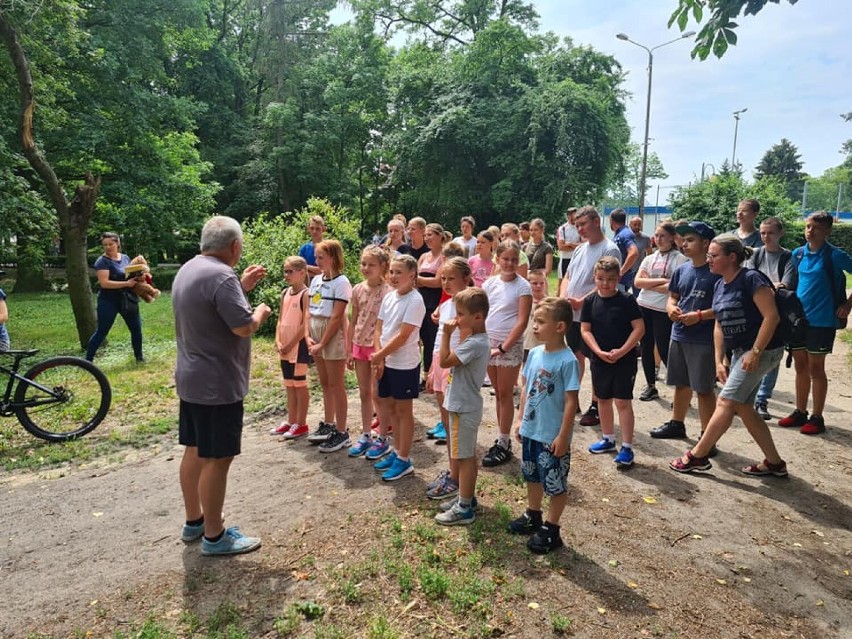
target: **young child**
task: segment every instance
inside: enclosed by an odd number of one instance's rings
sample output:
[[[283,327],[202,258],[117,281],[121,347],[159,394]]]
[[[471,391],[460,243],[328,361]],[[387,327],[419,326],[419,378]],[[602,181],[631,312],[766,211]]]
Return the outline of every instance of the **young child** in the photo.
[[[378,316],[375,339],[377,346],[371,360],[378,383],[379,419],[383,428],[390,423],[394,424],[395,440],[392,452],[374,465],[375,469],[383,472],[382,479],[387,482],[397,480],[413,472],[414,468],[410,456],[414,431],[413,402],[419,395],[420,366],[419,329],[425,317],[425,305],[422,297],[415,288],[417,272],[417,261],[410,255],[400,255],[391,258],[389,274],[389,282],[394,291],[383,299]]]
[[[444,525],[471,524],[475,519],[473,502],[477,475],[477,461],[475,455],[478,429],[482,419],[483,404],[480,390],[490,355],[490,346],[484,323],[489,311],[488,297],[481,288],[466,288],[454,295],[456,318],[448,321],[444,324],[439,355],[440,365],[445,368],[452,368],[444,404],[449,416],[447,422],[449,431],[448,446],[449,455],[458,477],[457,488],[460,496],[435,516],[437,522]],[[451,347],[455,333],[459,333],[457,346]]]
[[[547,278],[545,272],[539,269],[529,271],[528,278],[532,294],[532,304],[530,314],[530,321],[524,334],[524,348],[523,363],[526,363],[529,351],[536,346],[540,345],[541,343],[533,332],[533,317],[538,304],[547,297]]]
[[[497,409],[498,438],[483,459],[483,466],[495,467],[511,460],[511,430],[514,418],[513,390],[517,380],[523,357],[523,335],[529,322],[531,303],[531,290],[528,281],[517,274],[520,251],[518,244],[512,241],[506,241],[499,244],[497,258],[500,274],[487,279],[483,287],[489,298],[490,310],[487,319],[487,330],[492,348],[492,354],[488,368],[488,376],[494,389]]]
[[[439,308],[438,327],[436,342],[437,347],[433,356],[431,369],[427,378],[427,392],[435,393],[441,413],[441,420],[434,428],[427,431],[427,437],[436,439],[436,443],[447,443],[448,412],[444,407],[446,389],[450,372],[448,368],[442,367],[438,361],[438,354],[441,344],[441,337],[447,324],[456,317],[456,308],[454,296],[467,288],[471,279],[471,268],[464,258],[453,258],[442,265],[441,278],[443,289],[449,297]],[[450,470],[441,472],[436,479],[427,485],[427,497],[434,499],[442,499],[454,495],[458,490],[458,469],[450,456]],[[454,333],[450,348],[455,349],[459,341],[459,333]]]
[[[308,437],[308,442],[320,444],[319,452],[332,453],[350,445],[346,422],[348,409],[344,379],[347,357],[345,338],[345,311],[351,297],[351,284],[343,273],[344,259],[342,246],[338,240],[326,240],[315,246],[316,265],[323,271],[312,279],[309,291],[310,300],[309,311],[309,353],[314,357],[323,395],[324,419]]]
[[[481,287],[486,279],[491,276],[494,269],[493,252],[493,237],[489,231],[483,231],[477,236],[476,245],[477,254],[469,258],[468,262],[472,271],[474,286]]]
[[[303,257],[291,256],[286,259],[283,266],[283,275],[289,286],[283,292],[281,297],[275,344],[281,362],[281,366],[287,397],[288,420],[269,430],[271,435],[281,435],[286,439],[293,439],[306,435],[309,429],[306,423],[309,398],[307,382],[307,370],[310,359],[307,342],[308,328],[308,307],[306,279],[307,265]]]
[[[374,350],[375,325],[383,298],[392,291],[385,279],[389,264],[389,254],[378,246],[373,245],[365,248],[362,253],[360,263],[360,270],[364,280],[355,286],[352,293],[351,314],[348,330],[351,353],[349,367],[354,368],[359,386],[361,409],[362,433],[360,437],[347,452],[350,457],[358,457],[366,454],[375,446],[372,459],[377,459],[389,451],[387,427],[379,435],[374,442],[371,436],[372,416],[376,411],[376,380],[373,375],[370,359]]]
[[[636,348],[644,333],[644,322],[634,296],[619,291],[620,264],[613,256],[604,256],[595,264],[594,271],[596,291],[584,299],[581,315],[581,335],[591,354],[590,367],[593,387],[597,398],[602,434],[602,439],[589,447],[589,453],[600,454],[615,450],[613,399],[618,412],[623,444],[614,461],[620,467],[630,467],[634,461],[633,443],[634,417],[632,394],[638,368]]]
[[[573,309],[565,298],[548,297],[540,302],[533,319],[533,332],[543,344],[532,349],[523,370],[521,406],[514,434],[522,447],[522,471],[527,487],[528,507],[524,514],[510,523],[509,529],[511,533],[531,535],[527,544],[532,553],[543,554],[563,546],[559,524],[567,499],[567,477],[570,466],[570,451],[575,415],[578,407],[579,371],[578,362],[566,343],[566,335],[572,323]],[[547,519],[543,518],[542,503],[545,493],[550,498]]]

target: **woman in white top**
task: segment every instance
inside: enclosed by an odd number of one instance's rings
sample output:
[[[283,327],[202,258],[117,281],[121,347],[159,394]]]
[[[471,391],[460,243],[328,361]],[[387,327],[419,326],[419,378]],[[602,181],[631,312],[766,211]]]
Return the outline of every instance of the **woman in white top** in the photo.
[[[466,251],[465,257],[470,257],[475,254],[476,246],[476,237],[474,236],[475,224],[474,218],[470,216],[465,216],[461,218],[460,223],[462,234],[452,240],[464,247]]]
[[[523,358],[523,337],[529,320],[532,301],[532,294],[529,282],[518,274],[520,247],[516,242],[505,241],[498,244],[497,259],[500,272],[486,280],[482,287],[489,298],[489,312],[485,322],[491,345],[491,357],[487,370],[495,393],[499,437],[483,459],[483,466],[497,466],[510,460],[512,455],[510,433],[514,417],[514,405],[513,392]]]
[[[668,287],[672,274],[677,267],[686,262],[688,258],[678,251],[675,245],[675,226],[670,223],[662,223],[656,228],[654,237],[658,250],[644,258],[638,270],[634,283],[637,288],[641,289],[637,299],[644,320],[645,332],[641,342],[642,365],[646,383],[640,395],[640,401],[650,401],[659,396],[655,385],[656,375],[654,352],[655,345],[663,363],[667,363],[672,324],[665,307],[669,297]]]

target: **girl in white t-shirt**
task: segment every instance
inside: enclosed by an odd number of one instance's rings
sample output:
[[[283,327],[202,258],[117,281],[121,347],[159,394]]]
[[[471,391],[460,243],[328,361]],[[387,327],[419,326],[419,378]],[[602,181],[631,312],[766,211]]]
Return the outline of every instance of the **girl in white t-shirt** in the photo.
[[[354,286],[351,303],[351,316],[348,329],[348,341],[351,346],[351,352],[348,366],[355,371],[360,393],[362,432],[360,437],[347,452],[350,457],[358,457],[365,454],[372,459],[379,459],[387,449],[387,425],[378,424],[381,432],[375,441],[371,438],[372,416],[378,414],[376,392],[376,380],[372,373],[371,358],[375,348],[375,327],[382,300],[392,291],[386,280],[389,263],[389,254],[382,247],[374,246],[368,246],[361,252],[360,271],[365,280]]]
[[[315,245],[315,255],[317,264],[322,273],[313,277],[309,289],[309,335],[308,342],[310,355],[314,358],[323,395],[324,417],[315,431],[307,437],[310,442],[319,444],[320,452],[334,452],[350,445],[347,427],[348,404],[344,382],[344,375],[348,356],[345,343],[345,312],[352,293],[350,282],[342,272],[344,265],[343,248],[338,240],[327,240]]]
[[[510,433],[514,417],[513,389],[517,381],[523,355],[523,336],[529,320],[532,301],[532,294],[529,282],[517,273],[521,248],[515,241],[504,241],[499,244],[497,251],[497,264],[500,273],[488,279],[482,287],[488,296],[490,309],[485,323],[492,349],[488,369],[488,376],[495,392],[499,437],[483,459],[483,466],[496,466],[506,462],[511,458],[511,448]]]
[[[462,235],[453,239],[453,241],[463,246],[466,252],[466,257],[473,257],[476,246],[476,239],[473,234],[475,226],[474,218],[470,216],[463,216],[460,221]]]
[[[456,307],[453,299],[454,295],[466,289],[472,282],[471,269],[466,259],[456,257],[444,262],[440,274],[443,290],[449,297],[440,306],[428,321],[437,321],[438,327],[433,360],[427,379],[426,392],[435,393],[442,419],[434,428],[427,431],[427,437],[434,438],[437,443],[446,443],[447,439],[446,425],[450,417],[444,406],[444,396],[449,380],[450,370],[440,367],[438,353],[445,324],[456,317]],[[450,470],[441,472],[438,477],[427,485],[427,496],[431,499],[444,499],[456,494],[458,490],[458,460],[454,460],[450,456],[449,461]],[[459,333],[455,330],[450,339],[451,349],[455,350],[459,343]]]
[[[670,223],[662,223],[656,228],[654,237],[657,251],[643,259],[637,273],[634,284],[640,290],[637,299],[644,320],[645,332],[641,342],[642,363],[646,384],[640,395],[641,401],[650,401],[659,396],[656,387],[656,372],[654,352],[655,346],[662,362],[667,363],[672,324],[665,308],[669,298],[668,287],[675,268],[690,260],[675,247],[675,226]]]
[[[414,432],[413,401],[419,396],[420,368],[419,331],[426,313],[422,296],[415,288],[417,273],[417,261],[410,255],[400,255],[391,259],[389,274],[389,285],[395,290],[383,299],[376,324],[376,341],[379,347],[373,354],[371,360],[378,383],[379,420],[382,427],[393,423],[395,436],[393,451],[385,458],[376,463],[373,467],[383,472],[382,479],[386,481],[394,481],[414,471],[410,455]]]

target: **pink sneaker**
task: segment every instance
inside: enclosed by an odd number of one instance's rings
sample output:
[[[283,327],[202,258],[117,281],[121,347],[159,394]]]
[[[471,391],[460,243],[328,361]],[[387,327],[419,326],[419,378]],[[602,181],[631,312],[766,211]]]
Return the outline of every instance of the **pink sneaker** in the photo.
[[[307,435],[309,431],[309,427],[307,425],[291,424],[288,431],[282,435],[284,439],[295,439]]]
[[[278,426],[270,428],[269,433],[272,436],[276,436],[285,435],[291,429],[291,425],[285,421]]]

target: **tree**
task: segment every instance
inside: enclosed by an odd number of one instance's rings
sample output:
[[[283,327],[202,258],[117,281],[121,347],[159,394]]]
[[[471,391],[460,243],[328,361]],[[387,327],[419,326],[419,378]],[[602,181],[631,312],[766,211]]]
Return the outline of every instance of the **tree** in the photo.
[[[693,58],[698,57],[703,61],[712,53],[720,59],[731,45],[736,45],[738,23],[734,21],[741,13],[746,16],[758,14],[769,3],[780,4],[781,0],[678,0],[678,5],[668,21],[669,28],[676,23],[681,32],[686,31],[691,16],[697,25],[701,26],[695,38],[696,43],[691,53]],[[794,5],[798,0],[786,0],[789,4]],[[705,7],[707,11],[707,16],[705,21]]]
[[[755,178],[759,179],[765,176],[776,176],[784,183],[788,198],[793,201],[801,201],[804,175],[801,170],[803,165],[797,147],[786,138],[782,138],[781,142],[773,146],[766,151],[755,170]]]
[[[607,198],[613,205],[625,207],[638,205],[640,198],[639,194],[641,187],[641,158],[640,145],[636,143],[631,143],[627,147],[619,162],[619,173],[610,186]],[[646,174],[647,178],[646,183],[651,180],[666,180],[669,176],[656,152],[651,152],[648,156]],[[642,195],[643,200],[648,191],[646,185],[646,193]]]

